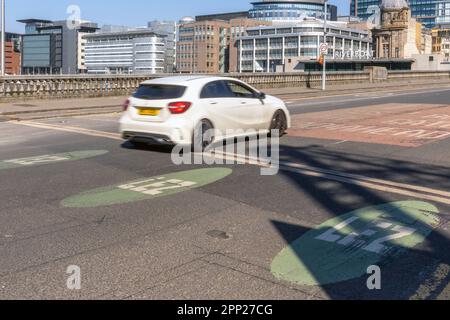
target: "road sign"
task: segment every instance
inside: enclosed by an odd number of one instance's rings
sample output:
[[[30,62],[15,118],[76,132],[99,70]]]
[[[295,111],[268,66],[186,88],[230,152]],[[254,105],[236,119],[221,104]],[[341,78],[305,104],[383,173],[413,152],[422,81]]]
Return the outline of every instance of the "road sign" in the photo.
[[[320,54],[326,54],[324,55],[328,54],[329,45],[326,43],[321,43],[319,47]]]

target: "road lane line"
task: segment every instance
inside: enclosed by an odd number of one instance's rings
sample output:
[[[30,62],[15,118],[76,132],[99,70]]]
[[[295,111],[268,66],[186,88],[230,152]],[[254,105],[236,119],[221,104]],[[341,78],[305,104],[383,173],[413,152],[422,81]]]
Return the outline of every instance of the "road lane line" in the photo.
[[[337,181],[385,192],[399,194],[412,197],[434,201],[446,204],[450,204],[450,192],[413,185],[401,183],[385,180],[367,177],[362,175],[350,174],[337,171],[318,168],[290,162],[285,162],[281,161],[279,164],[281,170],[288,171],[305,175]],[[255,165],[267,167],[268,165],[259,159],[246,156],[215,151],[213,155],[219,158],[232,160],[235,159],[245,163]]]
[[[355,99],[335,100],[331,99],[331,102],[329,98],[348,97],[352,96],[355,97],[355,94],[340,94],[342,95],[325,96],[321,97],[299,98],[294,100],[290,100],[289,107],[305,107],[325,104],[328,103],[334,103],[333,106],[337,103],[343,104],[344,103],[366,101],[364,100],[378,99],[389,98],[386,96],[366,96],[356,97]],[[403,93],[396,93],[388,97],[397,97],[406,96],[411,94],[416,95],[430,93],[434,93],[448,91],[450,90],[450,88],[445,89],[426,91],[415,91],[411,93],[404,93],[406,91],[398,91]],[[318,100],[320,101],[310,103],[306,100]],[[301,104],[292,105],[296,103],[300,103]]]
[[[19,125],[27,126],[37,128],[67,132],[80,134],[98,137],[107,138],[115,140],[123,141],[123,140],[120,134],[83,128],[79,127],[64,126],[48,124],[32,121],[8,121],[9,123]]]
[[[313,167],[291,162],[286,162],[280,161],[280,169],[284,171],[289,171],[306,175],[324,178],[337,181],[356,185],[372,189],[430,200],[446,204],[450,204],[450,192],[413,185],[373,178],[331,170]],[[118,134],[107,132],[77,127],[61,126],[29,121],[9,121],[10,123],[39,128],[74,133],[123,141],[122,137]],[[227,160],[233,160],[248,164],[267,167],[269,165],[259,159],[235,154],[225,153],[216,150],[211,156]]]
[[[332,170],[324,169],[303,165],[297,163],[287,162],[281,162],[280,164],[288,167],[297,168],[315,171],[344,177],[348,178],[361,180],[373,183],[381,184],[389,186],[418,191],[446,197],[450,197],[450,192],[414,185],[402,183],[395,182],[387,180],[380,179],[368,177],[360,175],[341,172]]]
[[[450,90],[450,88],[447,84],[446,86],[430,88],[432,90],[421,90],[418,87],[419,90],[414,89],[405,91],[405,90],[374,91],[370,91],[366,92],[341,94],[331,95],[305,97],[301,98],[302,97],[296,98],[287,98],[283,99],[283,96],[291,95],[295,95],[298,93],[278,94],[272,94],[278,97],[283,100],[290,101],[303,101],[308,100],[321,99],[341,97],[347,97],[351,96],[358,97],[364,97],[366,98],[357,100],[364,100],[372,98],[372,97],[366,95],[375,94],[390,93],[394,94],[390,97],[396,96],[411,95],[411,94],[416,95],[427,93],[445,92]],[[348,101],[353,101],[352,99]],[[319,94],[321,93],[317,92]]]

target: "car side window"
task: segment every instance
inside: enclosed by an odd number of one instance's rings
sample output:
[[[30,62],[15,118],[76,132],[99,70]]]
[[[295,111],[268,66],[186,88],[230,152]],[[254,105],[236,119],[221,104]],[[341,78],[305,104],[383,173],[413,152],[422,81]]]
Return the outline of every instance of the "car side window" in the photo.
[[[200,97],[201,99],[214,98],[225,98],[232,97],[234,96],[224,81],[214,81],[205,85],[201,92]]]
[[[229,81],[227,81],[227,85],[232,93],[233,93],[234,97],[243,98],[255,98],[256,94],[252,89],[237,82]]]

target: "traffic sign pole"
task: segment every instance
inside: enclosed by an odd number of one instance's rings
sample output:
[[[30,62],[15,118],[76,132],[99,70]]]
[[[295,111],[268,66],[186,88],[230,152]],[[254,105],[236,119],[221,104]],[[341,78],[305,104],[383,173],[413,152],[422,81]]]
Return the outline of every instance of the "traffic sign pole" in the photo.
[[[328,0],[325,0],[324,3],[324,38],[323,43],[326,44],[327,44],[327,38],[326,40],[327,30],[327,19],[328,11],[327,4]],[[325,91],[326,89],[326,62],[327,64],[326,58],[326,54],[324,51],[323,56],[323,65],[322,84],[322,90]]]

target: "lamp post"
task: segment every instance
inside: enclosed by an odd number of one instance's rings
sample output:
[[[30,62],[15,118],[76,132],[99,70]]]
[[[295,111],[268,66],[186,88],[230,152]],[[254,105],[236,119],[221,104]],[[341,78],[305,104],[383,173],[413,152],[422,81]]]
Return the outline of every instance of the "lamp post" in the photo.
[[[328,0],[325,0],[324,3],[324,32],[323,43],[327,43],[327,38],[326,40],[327,32],[327,22],[328,10],[327,6]],[[326,59],[326,55],[324,52],[323,57],[323,65],[322,84],[322,90],[325,91],[326,89],[326,63],[327,63]]]
[[[5,29],[5,0],[1,0],[1,9],[2,13],[1,22],[1,68],[1,76],[5,76]]]

